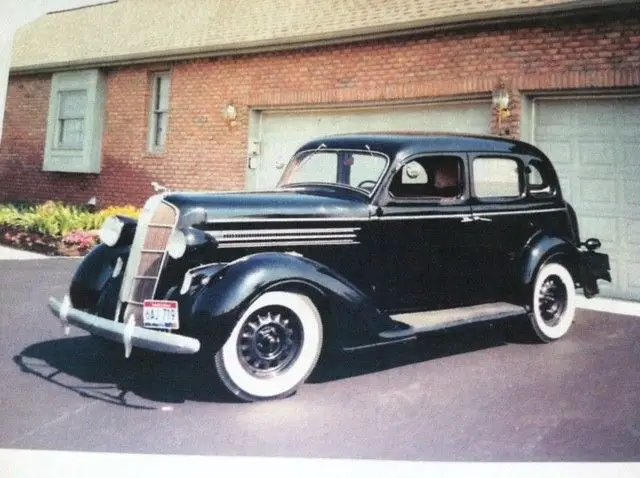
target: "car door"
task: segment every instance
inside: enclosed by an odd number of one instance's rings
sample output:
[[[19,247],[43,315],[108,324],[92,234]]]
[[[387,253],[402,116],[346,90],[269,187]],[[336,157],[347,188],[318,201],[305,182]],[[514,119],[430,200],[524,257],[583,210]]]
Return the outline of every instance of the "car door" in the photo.
[[[471,190],[471,208],[473,215],[474,233],[476,237],[476,254],[478,266],[485,278],[474,285],[474,292],[484,302],[507,299],[514,289],[519,256],[525,244],[536,230],[540,212],[546,205],[528,198],[526,192],[526,171],[524,158],[512,155],[491,154],[470,154]]]
[[[416,155],[404,161],[397,168],[383,190],[374,218],[377,222],[377,231],[380,242],[380,277],[378,294],[385,309],[393,311],[425,310],[446,308],[464,304],[468,299],[465,294],[470,278],[466,273],[473,259],[470,254],[471,239],[468,182],[465,163],[466,154],[447,154]],[[440,170],[447,169],[454,170],[455,178],[453,182],[441,181]]]

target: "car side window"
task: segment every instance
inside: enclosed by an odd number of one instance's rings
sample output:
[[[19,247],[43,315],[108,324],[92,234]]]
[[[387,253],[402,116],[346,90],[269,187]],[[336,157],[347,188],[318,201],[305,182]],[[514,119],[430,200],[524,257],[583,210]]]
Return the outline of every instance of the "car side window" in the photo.
[[[462,170],[460,158],[452,156],[428,156],[411,160],[395,173],[389,188],[390,195],[397,198],[454,198],[462,193]]]
[[[547,197],[553,195],[553,193],[550,182],[544,170],[534,161],[530,161],[527,166],[526,171],[527,186],[529,194],[534,197]]]
[[[473,160],[473,182],[476,197],[481,198],[498,197],[505,198],[514,197],[519,197],[522,192],[518,167],[518,163],[515,159],[506,158],[480,157]]]

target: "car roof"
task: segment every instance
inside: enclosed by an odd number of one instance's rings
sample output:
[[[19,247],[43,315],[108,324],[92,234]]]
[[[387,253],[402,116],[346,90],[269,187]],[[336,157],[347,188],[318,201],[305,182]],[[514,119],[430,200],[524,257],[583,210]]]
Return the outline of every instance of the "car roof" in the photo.
[[[431,132],[368,132],[362,133],[338,134],[317,138],[302,145],[297,151],[313,150],[321,147],[331,149],[348,149],[367,150],[366,145],[373,151],[383,152],[392,159],[401,159],[422,152],[490,152],[532,155],[548,161],[547,157],[537,148],[530,144],[517,140],[495,136],[453,133]]]

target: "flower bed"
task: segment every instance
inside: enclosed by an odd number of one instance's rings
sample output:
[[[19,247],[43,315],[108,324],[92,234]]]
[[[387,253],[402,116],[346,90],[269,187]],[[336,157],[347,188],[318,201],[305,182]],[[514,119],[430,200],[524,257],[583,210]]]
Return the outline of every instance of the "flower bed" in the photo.
[[[133,206],[111,207],[95,212],[82,208],[49,201],[35,206],[20,206],[9,204],[0,204],[0,244],[6,245],[20,249],[50,255],[75,256],[84,256],[99,243],[98,231],[106,219],[113,215],[117,215],[137,218],[141,211]]]

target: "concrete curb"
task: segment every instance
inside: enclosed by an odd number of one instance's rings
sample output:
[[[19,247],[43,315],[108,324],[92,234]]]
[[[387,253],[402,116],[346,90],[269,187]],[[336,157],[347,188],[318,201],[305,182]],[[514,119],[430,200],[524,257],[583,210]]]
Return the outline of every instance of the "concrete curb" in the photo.
[[[6,246],[0,244],[0,260],[24,260],[43,259],[47,259],[53,257],[42,254],[16,249]]]

